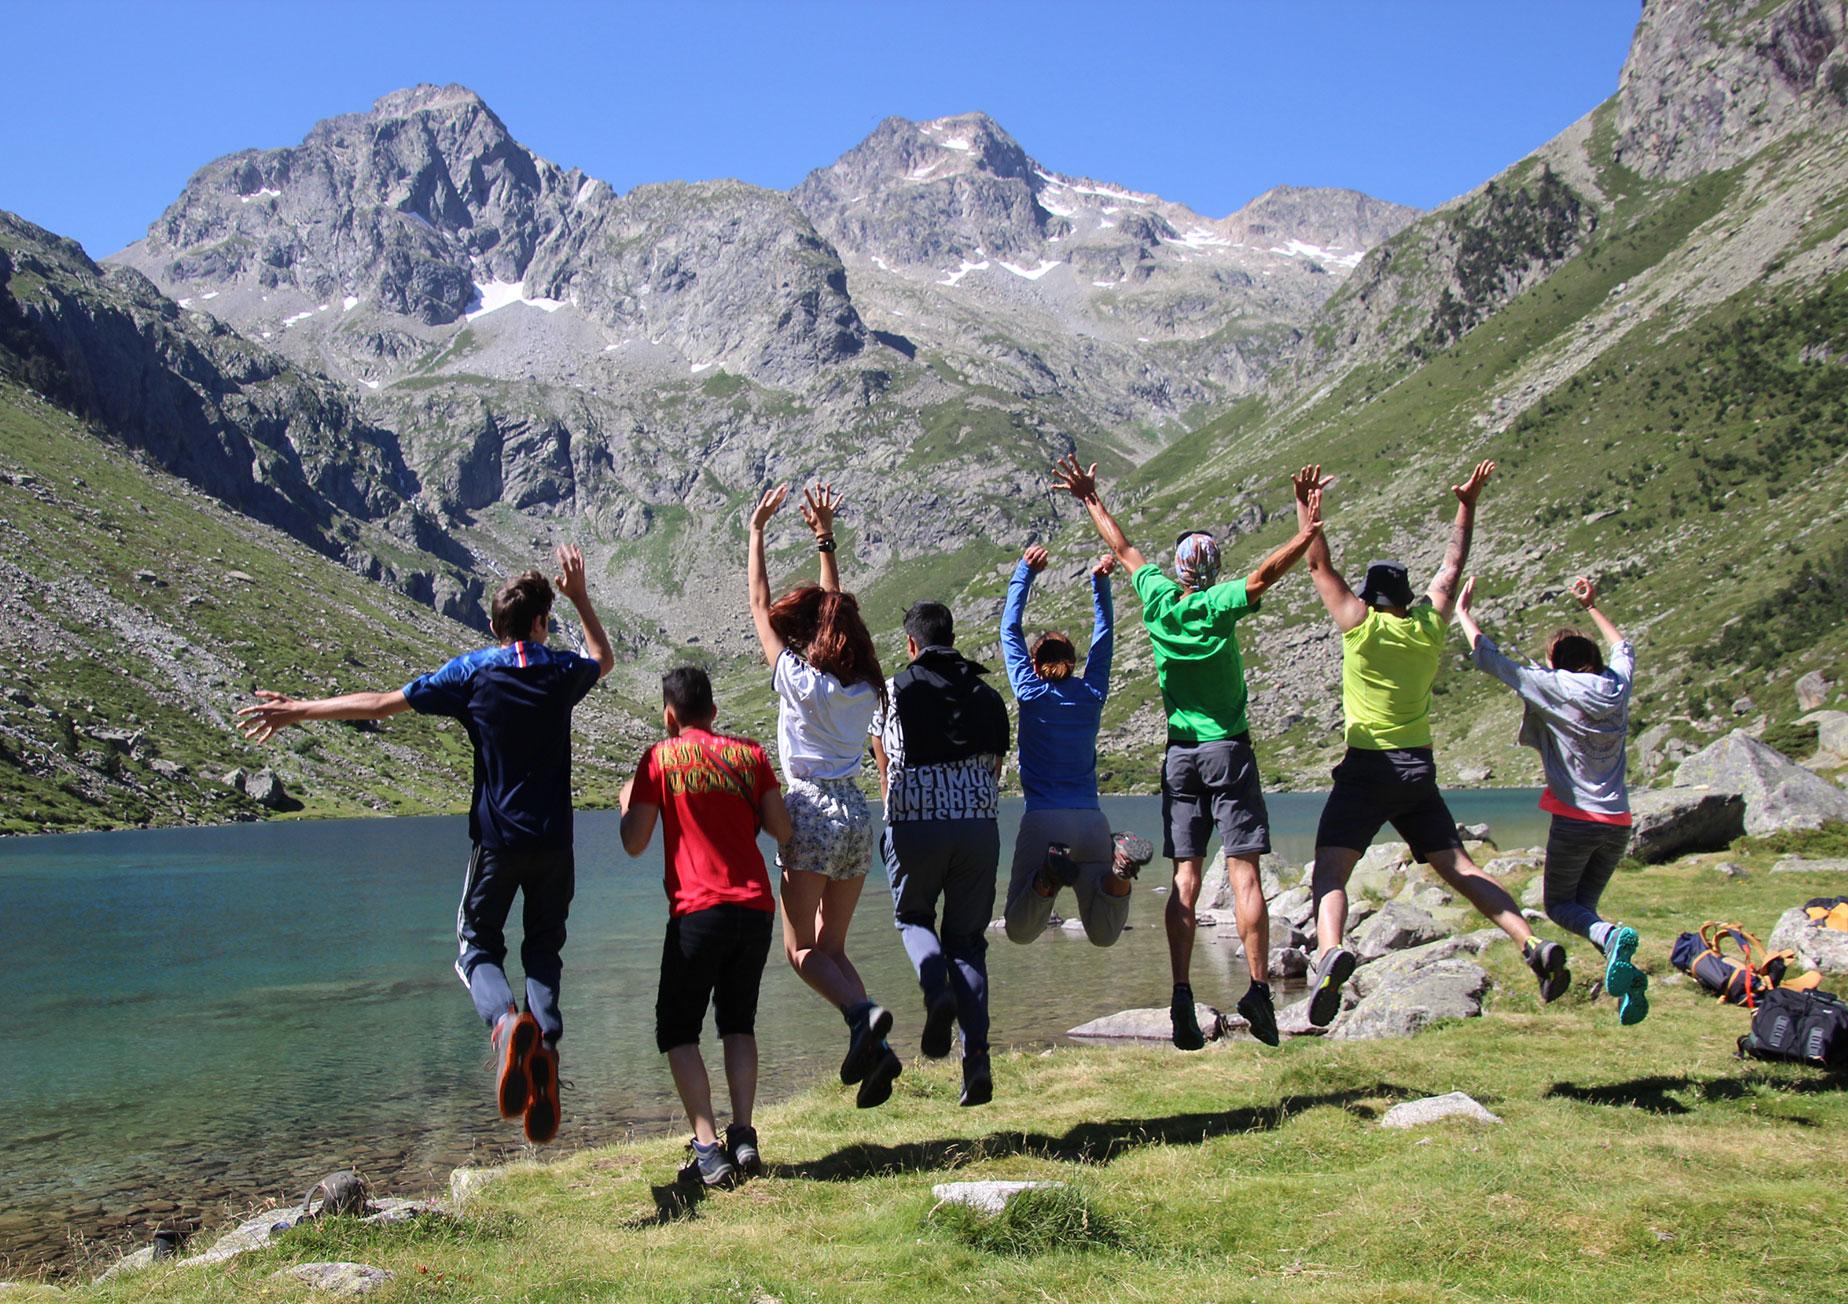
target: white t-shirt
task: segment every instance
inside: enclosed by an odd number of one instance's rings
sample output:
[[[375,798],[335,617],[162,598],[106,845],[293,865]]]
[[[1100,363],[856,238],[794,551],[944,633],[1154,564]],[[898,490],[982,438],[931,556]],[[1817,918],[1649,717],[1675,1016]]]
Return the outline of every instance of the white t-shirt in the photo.
[[[845,686],[832,674],[816,669],[786,647],[773,666],[773,685],[779,697],[778,746],[784,774],[791,779],[816,780],[846,778],[858,773],[869,727],[878,708],[877,688],[870,681]]]

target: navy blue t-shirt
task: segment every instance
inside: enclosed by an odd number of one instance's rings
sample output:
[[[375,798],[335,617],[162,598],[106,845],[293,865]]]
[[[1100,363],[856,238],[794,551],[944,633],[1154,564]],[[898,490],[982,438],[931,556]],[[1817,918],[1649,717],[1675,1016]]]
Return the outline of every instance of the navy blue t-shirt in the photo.
[[[600,679],[599,664],[576,654],[525,641],[468,652],[402,689],[410,706],[420,713],[450,716],[463,721],[474,750],[474,788],[470,814],[470,837],[477,845],[501,849],[569,847],[572,843],[570,727],[572,709]]]

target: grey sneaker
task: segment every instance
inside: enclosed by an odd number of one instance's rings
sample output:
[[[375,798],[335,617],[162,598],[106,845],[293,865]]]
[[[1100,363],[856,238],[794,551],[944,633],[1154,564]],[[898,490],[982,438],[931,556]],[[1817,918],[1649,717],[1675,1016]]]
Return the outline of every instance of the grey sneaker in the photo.
[[[707,1188],[729,1187],[737,1181],[737,1170],[724,1144],[717,1141],[708,1146],[694,1139],[688,1142],[694,1156],[693,1162],[681,1171],[683,1177],[695,1178]]]
[[[1567,956],[1564,948],[1555,942],[1535,938],[1525,958],[1527,963],[1539,982],[1540,998],[1543,1004],[1551,1003],[1570,989],[1571,976],[1567,966]]]
[[[1343,947],[1335,947],[1324,953],[1315,970],[1308,1016],[1310,1024],[1317,1027],[1327,1027],[1339,1012],[1343,985],[1352,975],[1357,963],[1355,954]]]
[[[762,1163],[759,1151],[757,1135],[753,1127],[734,1123],[726,1126],[724,1147],[737,1171],[747,1178],[761,1175]]]

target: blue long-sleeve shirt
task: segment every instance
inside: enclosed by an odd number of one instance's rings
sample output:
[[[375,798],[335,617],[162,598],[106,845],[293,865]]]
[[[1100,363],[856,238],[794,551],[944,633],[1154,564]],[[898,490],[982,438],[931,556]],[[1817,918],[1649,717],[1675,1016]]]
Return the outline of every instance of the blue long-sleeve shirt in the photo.
[[[1020,561],[1010,582],[1002,620],[1001,641],[1008,677],[1019,707],[1019,752],[1021,780],[1028,811],[1047,809],[1097,809],[1096,744],[1103,704],[1107,697],[1113,647],[1113,608],[1109,577],[1093,576],[1094,629],[1083,672],[1058,682],[1043,679],[1034,668],[1023,629],[1023,618],[1034,572]]]

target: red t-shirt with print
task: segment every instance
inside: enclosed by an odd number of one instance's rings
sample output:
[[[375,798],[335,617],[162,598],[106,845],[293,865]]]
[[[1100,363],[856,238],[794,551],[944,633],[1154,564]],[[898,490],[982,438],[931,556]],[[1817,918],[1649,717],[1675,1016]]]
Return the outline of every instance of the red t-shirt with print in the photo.
[[[672,917],[727,904],[773,912],[774,902],[764,860],[756,841],[762,797],[781,786],[763,748],[756,741],[689,728],[652,746],[638,770],[632,800],[656,806],[661,810],[665,853],[665,888]]]

